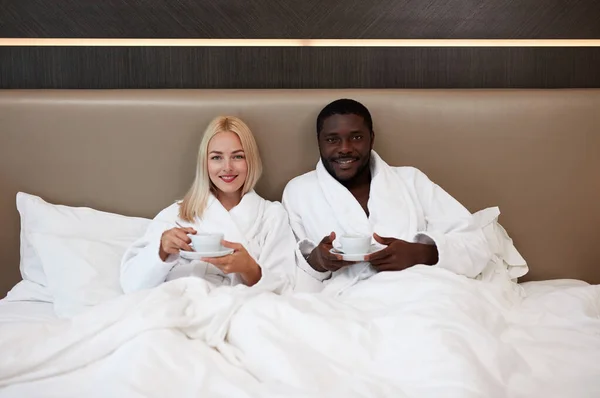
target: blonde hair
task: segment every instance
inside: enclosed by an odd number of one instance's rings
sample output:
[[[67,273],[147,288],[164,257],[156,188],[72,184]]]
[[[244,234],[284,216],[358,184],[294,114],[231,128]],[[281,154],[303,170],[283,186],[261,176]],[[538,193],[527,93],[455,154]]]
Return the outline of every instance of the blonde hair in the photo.
[[[215,192],[216,188],[210,179],[208,172],[208,148],[210,140],[216,135],[222,132],[232,132],[238,136],[245,154],[248,170],[245,182],[242,188],[242,196],[252,190],[253,190],[262,173],[262,163],[257,145],[254,137],[249,127],[239,118],[232,116],[219,116],[211,121],[205,131],[199,147],[196,171],[196,175],[191,187],[180,204],[179,215],[181,219],[192,223],[196,217],[202,217],[208,201],[211,191]]]

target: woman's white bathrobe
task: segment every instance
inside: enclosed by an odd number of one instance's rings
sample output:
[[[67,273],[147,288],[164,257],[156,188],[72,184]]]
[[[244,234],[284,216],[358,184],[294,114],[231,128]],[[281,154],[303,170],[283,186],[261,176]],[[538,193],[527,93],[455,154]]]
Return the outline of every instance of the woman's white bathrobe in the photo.
[[[121,266],[121,283],[124,293],[154,287],[165,281],[188,276],[200,277],[218,285],[235,285],[243,282],[237,274],[224,275],[217,267],[205,262],[182,259],[179,254],[171,255],[163,262],[159,256],[160,239],[163,232],[177,226],[176,222],[187,227],[192,227],[199,232],[219,232],[224,234],[224,239],[232,242],[241,243],[262,269],[262,277],[256,286],[270,285],[269,289],[280,292],[285,291],[293,286],[293,279],[296,271],[295,250],[296,243],[285,210],[280,203],[267,201],[252,191],[243,196],[239,204],[228,212],[212,194],[209,199],[202,219],[198,219],[193,223],[186,222],[179,218],[179,204],[175,203],[159,213],[152,222],[144,236],[133,244],[125,253]]]
[[[428,179],[424,173],[413,167],[391,167],[372,150],[371,165],[372,179],[368,204],[369,216],[350,192],[331,176],[320,160],[315,170],[295,178],[285,187],[282,203],[288,212],[290,223],[298,241],[298,249],[302,256],[308,255],[321,240],[333,231],[339,236],[343,234],[361,234],[370,235],[376,233],[383,237],[391,237],[412,242],[436,244],[439,254],[438,266],[469,277],[476,277],[484,271],[495,255],[483,231],[484,227],[492,226],[499,214],[498,208],[485,209],[474,216],[448,193]],[[375,270],[368,263],[362,262],[341,269],[332,276],[330,272],[321,273],[314,270],[304,260],[298,264],[306,273],[320,281],[324,281],[338,291],[374,274]]]

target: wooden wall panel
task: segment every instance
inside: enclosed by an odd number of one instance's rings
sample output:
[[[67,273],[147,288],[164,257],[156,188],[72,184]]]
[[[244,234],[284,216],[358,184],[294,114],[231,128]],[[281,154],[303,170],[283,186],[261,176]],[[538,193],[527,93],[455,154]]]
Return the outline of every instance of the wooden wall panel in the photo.
[[[95,89],[126,88],[543,88],[600,87],[600,48],[395,48],[241,47],[223,47],[5,47],[0,49],[0,88],[30,89],[41,88],[90,88]]]
[[[0,47],[0,88],[362,88],[539,88],[600,87],[599,47],[579,48],[381,48],[192,47]],[[9,38],[331,38],[512,39],[600,39],[600,0],[328,0],[52,0],[0,0],[0,37]]]
[[[600,1],[592,0],[328,0],[104,0],[0,0],[0,37],[60,37],[215,38],[469,38],[527,38],[531,39],[552,38],[600,38]]]

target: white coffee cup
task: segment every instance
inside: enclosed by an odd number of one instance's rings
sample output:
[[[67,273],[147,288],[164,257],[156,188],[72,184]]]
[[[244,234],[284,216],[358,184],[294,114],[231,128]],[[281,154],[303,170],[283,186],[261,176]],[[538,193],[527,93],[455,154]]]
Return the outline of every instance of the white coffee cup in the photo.
[[[353,235],[343,235],[338,239],[342,247],[342,251],[347,254],[363,254],[368,253],[371,245],[371,236]]]
[[[209,233],[197,232],[199,233],[189,235],[193,249],[197,252],[213,252],[221,250],[221,242],[224,236],[222,233]]]

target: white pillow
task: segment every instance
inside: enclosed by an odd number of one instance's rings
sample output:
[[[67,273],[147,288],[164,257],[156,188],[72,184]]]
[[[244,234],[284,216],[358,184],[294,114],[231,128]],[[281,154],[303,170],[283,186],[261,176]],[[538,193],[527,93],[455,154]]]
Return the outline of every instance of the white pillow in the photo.
[[[14,286],[7,294],[7,295],[3,300],[12,302],[19,301],[35,301],[52,303],[53,299],[48,288],[28,280],[22,280]]]
[[[502,274],[515,281],[520,277],[524,276],[529,270],[526,260],[519,253],[505,229],[499,224],[498,219],[500,212],[499,207],[491,207],[479,211],[473,214],[472,219],[474,223],[482,228],[490,249],[493,254],[493,258],[480,276],[480,279],[487,280],[491,280],[495,278],[497,274]]]
[[[96,305],[122,293],[119,282],[120,262],[125,250],[137,239],[143,235],[150,222],[148,219],[122,216],[118,214],[104,212],[84,207],[73,207],[49,204],[39,197],[19,192],[17,196],[17,205],[22,218],[22,227],[21,236],[26,245],[22,251],[21,269],[24,279],[43,282],[48,288],[54,299],[54,307],[57,315],[63,317],[71,316],[90,306]]]
[[[43,287],[47,287],[47,279],[40,259],[31,244],[28,232],[38,223],[31,211],[27,210],[40,203],[45,203],[41,198],[23,193],[17,193],[16,202],[17,209],[20,214],[21,225],[20,240],[20,272],[24,281],[28,281],[34,283]]]

